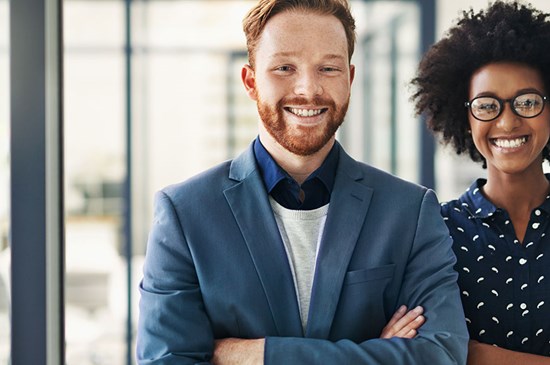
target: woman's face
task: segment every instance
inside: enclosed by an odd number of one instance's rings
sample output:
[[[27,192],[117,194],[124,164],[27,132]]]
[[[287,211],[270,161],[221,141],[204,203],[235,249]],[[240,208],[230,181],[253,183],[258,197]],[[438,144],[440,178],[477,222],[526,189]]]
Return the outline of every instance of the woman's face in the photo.
[[[511,102],[504,102],[501,114],[493,120],[484,122],[477,119],[469,112],[469,122],[474,143],[478,150],[486,159],[489,173],[519,174],[536,169],[542,171],[542,151],[550,137],[550,108],[547,104],[540,115],[530,118],[521,117],[512,111]],[[535,93],[546,96],[546,92],[541,75],[536,69],[523,64],[507,62],[500,62],[487,64],[476,71],[472,76],[470,81],[469,100],[483,96],[488,96],[504,100],[512,99],[519,95],[530,93]],[[490,110],[499,106],[484,101],[480,108]],[[522,100],[518,99],[517,108],[522,108],[522,105],[530,105],[531,99]]]

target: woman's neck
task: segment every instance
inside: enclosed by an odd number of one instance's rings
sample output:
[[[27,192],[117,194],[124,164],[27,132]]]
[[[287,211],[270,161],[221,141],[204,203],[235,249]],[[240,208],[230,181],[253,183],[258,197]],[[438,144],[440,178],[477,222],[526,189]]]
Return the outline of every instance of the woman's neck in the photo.
[[[541,167],[540,170],[536,170],[520,174],[505,174],[501,172],[493,172],[489,171],[487,182],[482,189],[485,196],[498,207],[505,209],[508,212],[527,212],[528,215],[532,210],[543,202],[548,194],[550,189],[550,184]]]
[[[513,226],[517,240],[522,243],[525,238],[533,209],[539,206],[543,203],[550,191],[550,184],[543,172],[541,167],[539,171],[535,170],[529,173],[515,174],[493,173],[489,170],[488,179],[486,185],[482,187],[483,194],[496,206],[505,210],[508,214]]]

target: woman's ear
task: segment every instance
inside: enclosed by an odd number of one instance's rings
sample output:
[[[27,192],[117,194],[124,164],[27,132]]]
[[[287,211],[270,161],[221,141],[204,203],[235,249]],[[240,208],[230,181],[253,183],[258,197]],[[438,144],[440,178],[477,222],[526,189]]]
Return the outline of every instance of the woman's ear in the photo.
[[[255,73],[251,65],[246,64],[242,67],[241,76],[247,95],[253,100],[257,101],[257,93],[256,88]]]

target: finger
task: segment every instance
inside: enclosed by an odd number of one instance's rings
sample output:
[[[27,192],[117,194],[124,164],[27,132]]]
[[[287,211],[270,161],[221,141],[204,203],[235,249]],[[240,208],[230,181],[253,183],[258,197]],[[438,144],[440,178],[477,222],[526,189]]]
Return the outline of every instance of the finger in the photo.
[[[409,336],[416,336],[416,330],[420,328],[425,322],[425,317],[421,315],[420,315],[406,325],[401,328],[395,335],[395,336],[407,338],[412,338]],[[409,333],[414,330],[414,334]]]
[[[423,308],[420,306],[418,306],[412,310],[409,311],[404,315],[396,322],[392,325],[394,328],[396,332],[398,332],[402,329],[406,328],[412,322],[419,317],[423,312]]]
[[[408,312],[405,316],[409,321],[410,322],[417,320],[420,316],[421,318],[424,311],[422,306],[417,306],[412,310]]]
[[[407,306],[403,305],[401,305],[393,315],[389,323],[393,322],[391,321],[395,322],[404,316],[407,310]]]
[[[423,315],[421,315],[417,317],[414,322],[414,327],[413,327],[415,330],[419,328],[424,324],[426,319],[425,318]]]
[[[425,321],[425,317],[420,314],[416,314],[419,312],[410,313],[413,311],[409,311],[409,313],[405,316],[393,326],[394,331],[396,336],[405,336],[412,329],[418,329]]]
[[[388,323],[384,328],[381,335],[381,338],[390,338],[396,336],[400,336],[407,332],[411,328],[407,328],[410,322],[414,321],[418,317],[418,308],[416,312],[410,311],[406,314],[407,306],[401,306]],[[406,331],[403,330],[406,329]]]
[[[414,310],[409,311],[409,313],[413,313],[417,315],[419,315],[423,314],[424,310],[422,306],[418,306],[413,309]]]
[[[407,308],[405,305],[401,305],[398,309],[394,314],[386,326],[386,327],[390,328],[391,327],[397,322],[405,315]]]
[[[402,318],[405,313],[407,309],[407,307],[403,305],[402,304],[394,314],[388,323],[383,329],[380,337],[383,338],[390,338],[394,336],[396,332],[400,330],[402,328],[400,327],[395,327],[395,324]]]
[[[404,338],[411,339],[415,337],[417,333],[418,332],[414,329],[410,329],[408,333],[401,337]]]

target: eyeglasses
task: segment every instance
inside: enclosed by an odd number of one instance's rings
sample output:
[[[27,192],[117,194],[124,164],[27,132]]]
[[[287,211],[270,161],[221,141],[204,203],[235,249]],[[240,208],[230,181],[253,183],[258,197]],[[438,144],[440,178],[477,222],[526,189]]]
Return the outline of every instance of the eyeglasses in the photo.
[[[514,114],[523,118],[533,118],[539,115],[543,112],[545,103],[548,102],[548,97],[540,95],[541,94],[531,92],[515,96],[514,98],[504,100],[490,96],[483,96],[477,97],[468,102],[465,102],[465,107],[469,108],[472,116],[478,120],[485,122],[491,121],[499,117],[504,109],[504,103],[509,103]]]

